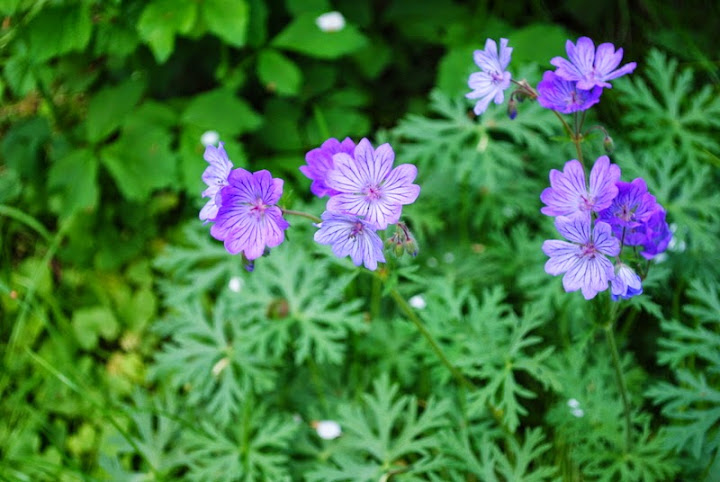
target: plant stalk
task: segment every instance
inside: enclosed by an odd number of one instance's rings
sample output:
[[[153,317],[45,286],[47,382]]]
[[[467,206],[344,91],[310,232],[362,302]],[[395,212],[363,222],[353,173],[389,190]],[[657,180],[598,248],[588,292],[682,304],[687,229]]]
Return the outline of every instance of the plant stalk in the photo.
[[[615,340],[612,321],[604,326],[606,337],[611,353],[613,365],[622,400],[626,427],[626,452],[630,452],[632,448],[632,428],[629,402],[626,384],[622,369],[620,357]]]

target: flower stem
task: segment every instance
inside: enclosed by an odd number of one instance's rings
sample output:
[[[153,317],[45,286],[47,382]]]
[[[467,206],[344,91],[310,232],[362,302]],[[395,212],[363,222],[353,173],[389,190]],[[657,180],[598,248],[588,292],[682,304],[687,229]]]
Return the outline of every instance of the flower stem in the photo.
[[[400,295],[396,289],[391,289],[390,294],[400,308],[413,323],[428,342],[437,356],[450,371],[461,386],[463,385],[472,388],[473,386],[457,368],[449,360],[442,350],[437,342],[432,335],[427,329],[417,315],[404,298]]]
[[[313,221],[316,223],[320,223],[321,219],[318,217],[308,213],[300,211],[291,210],[283,208],[281,208],[281,210],[283,214],[294,215],[302,217],[304,217]]]
[[[622,400],[626,427],[626,451],[629,452],[632,448],[632,428],[630,412],[630,408],[625,380],[623,373],[619,354],[615,340],[613,329],[613,322],[611,321],[604,326],[606,337],[611,353],[613,365]]]

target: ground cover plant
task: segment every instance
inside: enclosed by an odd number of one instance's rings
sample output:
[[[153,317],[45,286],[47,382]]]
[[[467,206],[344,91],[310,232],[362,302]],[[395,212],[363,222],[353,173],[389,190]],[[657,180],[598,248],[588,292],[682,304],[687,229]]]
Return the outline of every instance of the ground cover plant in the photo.
[[[0,99],[0,480],[435,481],[720,480],[720,255],[720,105],[710,5],[698,10],[621,2],[578,14],[572,5],[556,9],[532,1],[492,7],[484,3],[218,0],[10,1],[0,2]]]

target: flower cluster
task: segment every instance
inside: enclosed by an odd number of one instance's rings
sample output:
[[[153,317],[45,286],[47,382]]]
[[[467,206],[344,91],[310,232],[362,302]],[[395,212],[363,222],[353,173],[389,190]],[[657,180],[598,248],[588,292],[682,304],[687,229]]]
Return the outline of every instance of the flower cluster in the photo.
[[[394,153],[389,144],[384,144],[375,149],[367,139],[363,139],[356,145],[348,138],[341,143],[335,139],[329,139],[320,148],[311,150],[306,156],[307,165],[300,168],[301,172],[313,180],[311,191],[320,198],[326,195],[330,197],[314,238],[318,243],[332,245],[333,253],[339,257],[350,256],[356,266],[363,264],[367,269],[375,270],[378,262],[384,262],[383,243],[377,232],[399,221],[403,205],[412,204],[419,195],[420,187],[413,183],[417,175],[417,168],[411,164],[401,165],[393,169]]]
[[[545,266],[546,273],[553,275],[564,274],[563,285],[567,292],[580,290],[587,300],[610,287],[613,300],[628,298],[642,293],[641,277],[623,259],[631,256],[621,254],[624,247],[631,247],[634,252],[640,249],[640,255],[646,259],[651,259],[666,249],[672,235],[665,218],[665,211],[648,191],[646,184],[640,177],[629,183],[620,181],[620,167],[610,163],[608,156],[602,156],[594,163],[587,185],[584,168],[577,160],[568,161],[562,172],[553,169],[550,173],[550,187],[543,191],[540,198],[545,205],[540,211],[545,215],[556,216],[555,225],[559,233],[567,240],[546,240],[541,249],[550,257]],[[616,258],[614,265],[607,257]]]
[[[618,68],[623,56],[623,48],[616,49],[612,43],[602,43],[596,49],[593,41],[587,37],[580,37],[575,45],[569,39],[566,44],[567,59],[560,57],[554,58],[549,62],[557,68],[554,72],[546,71],[536,90],[521,82],[516,82],[520,88],[511,95],[509,114],[513,119],[516,113],[515,98],[522,100],[527,97],[534,98],[544,107],[565,114],[586,110],[598,102],[604,88],[611,88],[609,81],[632,72],[636,66],[635,61]],[[474,108],[475,115],[483,114],[492,100],[499,105],[504,99],[504,91],[510,87],[512,75],[506,70],[511,58],[512,48],[508,47],[508,39],[501,39],[499,51],[495,40],[487,39],[485,49],[474,51],[474,60],[482,71],[471,74],[468,80],[468,84],[472,92],[465,94],[467,98],[478,100]]]
[[[319,148],[309,151],[306,156],[306,165],[300,167],[301,172],[312,180],[311,191],[319,197],[330,196],[314,238],[318,243],[331,245],[333,253],[340,257],[350,256],[354,264],[375,270],[378,262],[385,262],[383,242],[377,232],[399,222],[403,206],[415,202],[421,188],[413,182],[417,175],[417,168],[410,163],[393,168],[394,153],[389,144],[384,144],[375,149],[366,138],[356,145],[349,137],[341,142],[336,139],[329,139]],[[200,213],[200,220],[213,223],[210,231],[212,236],[224,242],[225,248],[232,254],[242,254],[249,262],[249,270],[253,261],[284,241],[289,224],[283,217],[283,211],[277,204],[282,195],[284,181],[263,170],[252,173],[242,168],[234,169],[221,141],[218,146],[207,145],[204,156],[209,165],[201,177],[208,187],[202,195],[209,198]],[[399,244],[413,255],[417,253],[417,246],[405,224],[399,223],[405,236]]]

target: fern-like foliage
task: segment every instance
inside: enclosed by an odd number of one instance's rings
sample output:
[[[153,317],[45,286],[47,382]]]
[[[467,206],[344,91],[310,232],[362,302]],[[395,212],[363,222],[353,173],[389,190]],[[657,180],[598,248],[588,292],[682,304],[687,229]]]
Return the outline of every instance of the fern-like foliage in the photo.
[[[652,50],[647,59],[647,69],[643,77],[636,75],[616,80],[616,88],[623,94],[618,100],[627,108],[621,119],[627,128],[629,138],[656,153],[678,150],[683,158],[693,160],[715,158],[720,154],[720,142],[716,134],[720,124],[720,99],[710,84],[697,89],[691,69],[678,70],[678,60],[669,58],[657,50]]]
[[[344,434],[330,457],[327,465],[313,470],[307,475],[309,481],[368,481],[387,480],[397,477],[403,480],[419,480],[443,466],[443,460],[440,454],[441,445],[437,432],[448,425],[449,404],[447,400],[438,401],[430,398],[421,408],[418,400],[411,396],[398,396],[398,387],[390,383],[387,376],[382,376],[373,383],[373,394],[364,394],[362,406],[342,405],[339,410],[339,418]]]
[[[547,362],[553,353],[552,345],[539,349],[542,338],[532,333],[544,324],[545,318],[540,310],[528,304],[521,316],[516,315],[509,304],[504,303],[505,293],[500,285],[485,291],[481,302],[466,288],[458,289],[443,283],[435,283],[428,310],[422,313],[429,327],[447,347],[448,355],[465,375],[476,381],[478,389],[470,393],[470,408],[476,412],[483,412],[487,406],[501,416],[508,429],[513,431],[520,425],[520,416],[528,413],[520,399],[533,399],[536,394],[525,381],[520,381],[517,377],[529,377],[545,388],[558,387],[559,382]],[[443,381],[447,380],[447,369],[436,372]]]
[[[658,356],[659,362],[672,368],[676,379],[675,383],[657,382],[646,394],[662,407],[662,413],[674,422],[667,429],[670,447],[678,451],[686,451],[696,460],[705,458],[706,465],[719,456],[720,446],[720,296],[717,285],[694,280],[688,293],[693,302],[685,307],[685,311],[693,320],[690,324],[674,320],[662,322],[664,334],[660,341],[661,350]]]
[[[197,430],[189,430],[183,433],[182,446],[187,452],[189,470],[187,476],[187,480],[200,482],[227,481],[259,482],[264,481],[289,481],[288,456],[290,443],[299,426],[289,415],[273,413],[257,400],[248,400],[244,402],[241,416],[231,424],[224,427],[220,427],[208,421],[201,421]]]

